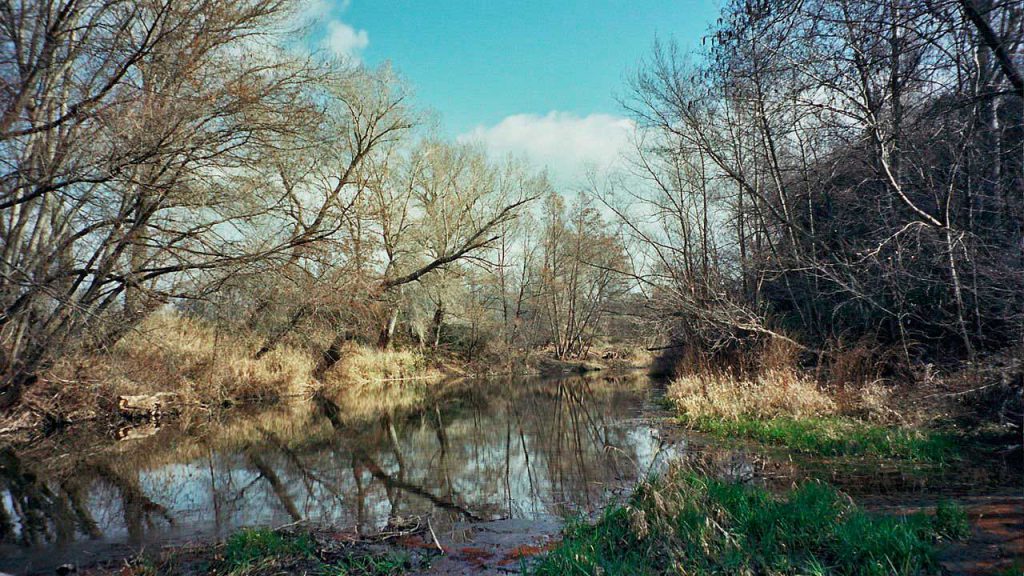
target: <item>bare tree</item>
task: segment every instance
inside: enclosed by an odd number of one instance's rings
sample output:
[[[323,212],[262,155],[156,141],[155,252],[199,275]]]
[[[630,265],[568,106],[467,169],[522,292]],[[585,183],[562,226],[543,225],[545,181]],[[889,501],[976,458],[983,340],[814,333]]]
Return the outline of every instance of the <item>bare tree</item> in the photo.
[[[276,33],[290,15],[287,2],[259,0],[228,4],[217,2],[67,2],[5,4],[0,29],[9,58],[0,64],[5,84],[3,129],[3,198],[0,202],[2,334],[3,405],[10,406],[55,358],[84,346],[108,347],[155,308],[172,299],[194,299],[216,291],[226,279],[252,273],[271,262],[294,262],[304,249],[333,235],[361,162],[382,142],[407,126],[399,113],[402,99],[385,80],[351,67],[313,65],[275,47]],[[319,136],[337,151],[319,156],[313,165],[285,160],[308,152]],[[307,182],[318,175],[322,187],[312,190]]]
[[[812,2],[735,1],[726,7],[721,24],[712,31],[708,58],[700,65],[690,64],[671,46],[658,45],[636,79],[630,108],[646,130],[637,171],[652,185],[630,192],[642,201],[623,222],[637,223],[636,212],[656,219],[656,226],[632,225],[631,232],[655,257],[645,276],[689,319],[680,331],[691,333],[706,321],[724,326],[728,340],[749,332],[803,334],[808,341],[868,338],[898,345],[907,361],[942,348],[969,359],[980,348],[1000,347],[1021,337],[1023,269],[1021,258],[1021,101],[1011,55],[1019,52],[1024,36],[1024,13],[1015,3],[920,2],[913,0],[823,0]]]
[[[568,210],[561,196],[553,194],[548,196],[544,207],[538,276],[539,306],[544,329],[556,355],[560,358],[583,358],[589,351],[600,328],[609,300],[625,291],[621,270],[625,269],[625,258],[619,239],[608,230],[603,218],[593,205],[594,201],[580,195]]]

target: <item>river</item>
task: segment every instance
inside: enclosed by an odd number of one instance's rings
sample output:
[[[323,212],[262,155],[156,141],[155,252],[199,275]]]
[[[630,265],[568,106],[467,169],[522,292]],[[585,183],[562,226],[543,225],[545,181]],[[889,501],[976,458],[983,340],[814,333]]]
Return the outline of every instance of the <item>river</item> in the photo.
[[[673,461],[686,460],[715,475],[784,486],[816,465],[788,457],[774,457],[733,445],[721,445],[672,427],[659,401],[664,390],[639,373],[626,375],[548,379],[525,377],[467,381],[432,392],[430,384],[408,384],[416,389],[387,398],[348,398],[334,402],[300,400],[262,409],[231,410],[223,414],[193,413],[162,423],[144,422],[122,429],[77,428],[22,449],[3,448],[0,454],[0,570],[17,574],[49,572],[61,564],[87,565],[165,546],[217,540],[245,526],[279,526],[300,522],[344,528],[366,535],[414,518],[426,518],[446,542],[473,541],[465,526],[512,521],[516,532],[554,533],[565,514],[588,514],[626,493],[637,479]],[[899,493],[898,503],[925,501],[944,490],[967,490],[978,478],[966,477],[962,488],[950,475],[873,467],[830,478],[843,488],[873,499]],[[1004,483],[986,476],[985,485]]]

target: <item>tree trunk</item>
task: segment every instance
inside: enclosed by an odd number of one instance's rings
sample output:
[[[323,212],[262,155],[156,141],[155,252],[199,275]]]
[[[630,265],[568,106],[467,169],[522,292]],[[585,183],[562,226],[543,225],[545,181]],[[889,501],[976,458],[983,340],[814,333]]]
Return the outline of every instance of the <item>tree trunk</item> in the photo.
[[[432,346],[435,350],[439,346],[443,323],[445,313],[443,305],[439,303],[434,310],[431,338],[432,336]]]
[[[378,343],[378,347],[383,350],[389,349],[392,343],[394,334],[397,324],[399,309],[398,311],[397,305],[390,314],[387,322],[381,331]]]
[[[313,372],[313,377],[318,380],[322,380],[326,374],[341,358],[341,352],[343,347],[350,340],[350,335],[348,331],[342,331],[336,334],[336,335],[327,349],[323,352],[319,361]]]
[[[960,277],[956,264],[955,251],[955,243],[951,231],[947,228],[945,233],[947,249],[949,270],[954,291],[954,295],[957,308],[957,322],[959,330],[967,355],[970,360],[974,360],[974,352],[967,326],[965,319],[965,308]]]

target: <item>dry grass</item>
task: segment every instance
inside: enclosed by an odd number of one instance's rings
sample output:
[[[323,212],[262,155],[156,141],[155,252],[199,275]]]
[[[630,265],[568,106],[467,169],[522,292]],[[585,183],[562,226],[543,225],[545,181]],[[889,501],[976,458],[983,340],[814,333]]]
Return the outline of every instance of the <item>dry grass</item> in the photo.
[[[311,376],[318,358],[317,351],[282,345],[256,360],[255,355],[262,342],[256,334],[239,333],[216,327],[202,320],[169,312],[152,315],[134,332],[106,353],[68,358],[50,373],[45,384],[36,388],[41,399],[37,404],[51,406],[45,411],[69,413],[68,419],[74,420],[116,410],[113,402],[118,396],[172,392],[180,395],[188,419],[191,408],[218,406],[248,401],[275,401],[288,397],[307,397],[317,388],[354,413],[370,412],[381,408],[400,409],[415,406],[444,374],[418,351],[384,350],[350,343],[343,352],[342,359],[319,383]]]
[[[138,336],[126,340],[113,351],[109,360],[124,376],[119,393],[174,391],[204,402],[270,399],[305,394],[314,383],[312,372],[317,360],[312,352],[282,345],[258,359],[253,358],[260,343],[256,338],[227,334],[199,320],[172,314],[159,314],[146,321]],[[382,350],[350,343],[342,352],[342,358],[325,377],[322,384],[325,389],[358,388],[380,383],[438,379],[441,375],[420,352],[403,350]]]
[[[675,379],[669,386],[668,397],[686,418],[713,418],[736,419],[743,417],[763,419],[784,416],[798,418],[831,415],[837,411],[836,403],[826,394],[820,390],[813,380],[789,369],[770,369],[752,379],[739,379],[726,374],[708,372],[683,376]]]
[[[136,333],[129,335],[107,354],[87,360],[100,378],[108,382],[113,394],[140,394],[160,392],[176,392],[190,402],[214,404],[246,400],[269,400],[303,393],[310,382],[314,359],[306,351],[283,346],[258,359],[254,358],[258,340],[225,333],[199,320],[171,313],[159,313],[147,319]]]
[[[956,439],[948,433],[915,427],[882,425],[870,422],[849,412],[850,408],[837,402],[818,388],[813,380],[795,375],[793,371],[769,371],[753,380],[738,380],[720,377],[686,377],[678,379],[670,386],[669,396],[678,408],[683,421],[689,426],[715,436],[747,438],[765,444],[779,446],[795,451],[829,457],[877,457],[908,462],[942,464],[958,457]],[[883,394],[861,391],[860,411],[868,401],[880,404],[875,409],[879,412],[887,410]]]
[[[324,385],[329,388],[338,387],[348,387],[383,382],[422,380],[436,380],[442,375],[433,367],[425,356],[417,351],[409,350],[382,350],[350,343],[342,350],[341,359],[326,375]]]
[[[707,369],[678,376],[669,386],[668,397],[688,426],[716,436],[746,438],[796,451],[827,456],[871,456],[918,462],[941,463],[956,457],[955,442],[949,434],[907,425],[905,402],[895,397],[896,391],[881,378],[872,378],[875,370],[871,355],[855,351],[844,358],[830,386],[823,390],[815,377],[797,367],[796,356],[778,348],[767,347],[761,356],[752,360],[754,366],[761,366],[758,372],[716,371]],[[901,412],[894,411],[892,406],[901,406]]]
[[[648,368],[654,359],[654,354],[641,345],[619,342],[614,343],[596,342],[590,350],[586,359],[605,364],[612,368]]]
[[[121,376],[117,394],[136,394],[160,392],[177,392],[188,398],[208,403],[274,399],[305,394],[314,382],[311,374],[316,361],[315,355],[304,349],[281,345],[258,360],[254,358],[260,340],[246,335],[229,335],[201,321],[170,314],[161,314],[147,320],[138,334],[118,345],[108,361]],[[376,384],[438,379],[440,375],[421,353],[410,351],[387,351],[353,343],[346,346],[341,360],[324,378],[323,386],[328,389],[343,388],[385,387]]]
[[[341,407],[343,420],[355,422],[373,418],[383,413],[397,413],[417,409],[441,383],[444,377],[441,371],[434,367],[423,354],[416,351],[402,350],[382,350],[350,343],[342,352],[342,359],[328,372],[323,380],[321,392]]]
[[[716,368],[705,357],[696,361],[689,357],[677,367],[675,378],[669,388],[669,397],[679,408],[684,416],[730,418],[816,417],[838,415],[852,416],[875,423],[905,423],[905,416],[891,409],[897,400],[896,391],[889,381],[882,377],[886,359],[875,348],[863,343],[833,351],[824,372],[812,373],[799,368],[799,350],[789,342],[777,339],[763,342],[748,351],[743,359],[729,363],[723,368]],[[824,389],[820,383],[822,379],[828,383]]]
[[[687,365],[681,365],[676,369],[677,376],[669,385],[668,396],[684,417],[692,419],[710,418],[735,420],[741,418],[766,419],[780,417],[804,418],[833,415],[839,410],[836,402],[819,388],[815,380],[799,368],[799,351],[792,343],[779,339],[770,339],[758,343],[742,354],[735,354],[725,369],[710,368],[706,358],[694,363],[690,370],[681,370]]]
[[[843,402],[843,412],[855,415],[867,421],[882,424],[889,424],[906,423],[919,419],[914,411],[914,406],[908,405],[905,399],[897,399],[893,387],[881,380],[877,380],[848,392]],[[894,411],[893,406],[901,406],[902,412]]]

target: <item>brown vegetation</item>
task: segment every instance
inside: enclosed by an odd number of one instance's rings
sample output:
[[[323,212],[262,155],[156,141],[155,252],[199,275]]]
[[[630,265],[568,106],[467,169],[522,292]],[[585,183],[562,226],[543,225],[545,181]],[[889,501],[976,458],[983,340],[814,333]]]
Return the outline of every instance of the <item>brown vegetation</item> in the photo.
[[[139,328],[137,338],[125,339],[105,354],[64,358],[26,398],[28,409],[21,427],[47,419],[56,424],[121,415],[153,416],[156,412],[192,414],[244,402],[276,402],[291,398],[306,398],[315,393],[326,393],[345,404],[366,405],[365,396],[376,396],[374,406],[411,403],[423,393],[410,394],[410,390],[437,383],[445,373],[418,352],[385,350],[351,344],[345,346],[343,359],[319,381],[311,375],[318,358],[315,351],[283,344],[257,359],[254,353],[261,343],[254,334],[232,335],[202,320],[168,312],[151,315]],[[173,402],[148,412],[144,408],[163,397],[173,397]],[[133,404],[126,410],[117,403],[127,399]]]
[[[311,374],[313,359],[309,351],[284,346],[254,360],[254,353],[258,343],[253,338],[226,333],[200,320],[170,313],[152,315],[143,323],[136,337],[122,341],[101,360],[115,384],[114,393],[121,394],[175,391],[197,402],[213,404],[243,400],[272,399],[303,394],[312,381]]]
[[[836,403],[826,394],[821,391],[813,380],[789,370],[770,370],[752,379],[737,379],[723,374],[715,375],[711,374],[683,376],[673,380],[668,389],[668,396],[682,413],[691,417],[707,417],[735,419],[741,416],[764,418],[783,416],[801,418],[831,415],[837,411]]]
[[[980,399],[964,372],[941,374],[911,374],[893,371],[893,365],[879,359],[878,351],[863,345],[846,347],[831,352],[810,369],[803,366],[801,351],[789,341],[768,339],[755,346],[743,347],[740,352],[710,356],[692,351],[677,359],[666,394],[680,412],[686,417],[732,419],[811,418],[841,416],[878,424],[923,426],[934,420],[967,413],[962,403]]]

